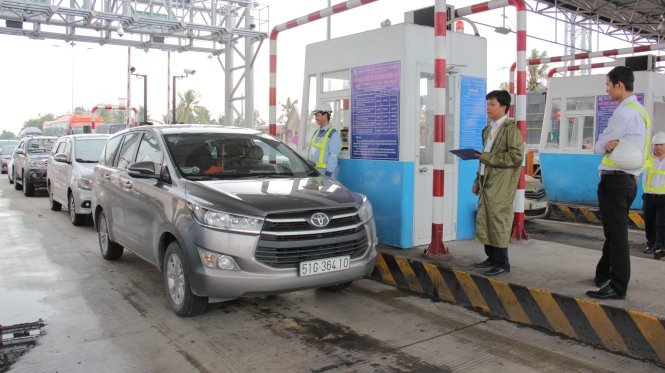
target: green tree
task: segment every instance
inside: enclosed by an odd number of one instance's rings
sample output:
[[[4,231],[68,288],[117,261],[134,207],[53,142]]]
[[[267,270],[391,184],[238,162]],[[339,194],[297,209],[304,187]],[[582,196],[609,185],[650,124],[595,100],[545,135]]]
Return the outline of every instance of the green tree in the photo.
[[[192,90],[188,90],[183,94],[178,94],[179,100],[176,106],[176,122],[191,123],[198,123],[196,119],[195,109],[199,104],[200,95],[196,91]]]
[[[17,137],[13,132],[9,131],[3,130],[1,134],[0,135],[0,139],[5,140],[9,140],[16,139]]]
[[[46,121],[51,121],[57,118],[56,117],[56,116],[50,113],[49,114],[43,115],[39,114],[39,118],[35,118],[27,120],[23,125],[23,128],[30,127],[35,127],[41,130],[43,129],[43,123]]]
[[[527,65],[527,91],[540,91],[545,85],[547,78],[548,64],[538,64],[534,65]],[[531,52],[529,59],[538,59],[547,57],[547,51],[540,52],[534,48]]]
[[[194,109],[194,115],[196,119],[195,123],[204,124],[209,124],[213,123],[210,112],[206,107],[202,106],[196,106]]]
[[[285,124],[287,121],[292,111],[297,109],[295,105],[298,103],[298,100],[294,100],[292,101],[290,97],[287,97],[287,99],[286,103],[280,103],[281,107],[281,113],[279,117],[277,119],[277,123],[280,124]]]

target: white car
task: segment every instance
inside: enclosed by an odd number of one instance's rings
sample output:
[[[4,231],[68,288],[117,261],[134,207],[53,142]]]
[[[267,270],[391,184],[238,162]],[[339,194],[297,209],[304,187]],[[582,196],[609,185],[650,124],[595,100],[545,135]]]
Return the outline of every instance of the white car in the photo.
[[[50,208],[54,211],[59,211],[63,205],[67,205],[69,212],[71,223],[76,226],[84,224],[90,215],[92,178],[94,168],[99,161],[101,153],[109,136],[105,134],[77,134],[60,137],[53,146],[47,166],[47,186]]]

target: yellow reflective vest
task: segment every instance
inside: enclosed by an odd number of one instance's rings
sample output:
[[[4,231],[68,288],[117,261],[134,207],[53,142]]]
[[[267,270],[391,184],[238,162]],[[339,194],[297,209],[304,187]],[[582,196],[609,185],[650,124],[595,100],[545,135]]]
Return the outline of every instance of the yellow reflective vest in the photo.
[[[643,188],[645,193],[659,194],[665,194],[665,181],[662,186],[656,187],[652,187],[651,185],[654,175],[661,175],[665,177],[665,170],[662,170],[654,168],[654,158],[653,154],[649,154],[645,163],[646,180],[643,184]]]
[[[311,142],[310,148],[310,152],[309,159],[314,153],[314,149],[318,149],[320,153],[316,162],[316,168],[325,169],[327,168],[327,163],[325,162],[326,150],[330,133],[335,129],[331,125],[322,137],[317,136],[319,130],[315,131],[314,135]]]
[[[643,149],[644,159],[646,160],[648,156],[651,152],[651,146],[650,131],[651,123],[648,114],[644,108],[635,102],[629,102],[625,105],[635,108],[640,114],[646,125],[645,144]],[[614,161],[609,158],[610,153],[606,153],[603,157],[601,163],[608,166],[615,168],[619,168]]]

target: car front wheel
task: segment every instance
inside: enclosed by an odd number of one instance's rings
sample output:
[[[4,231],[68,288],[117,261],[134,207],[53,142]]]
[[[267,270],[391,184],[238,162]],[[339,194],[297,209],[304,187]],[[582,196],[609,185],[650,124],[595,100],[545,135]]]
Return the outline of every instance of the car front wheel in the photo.
[[[184,262],[182,250],[179,244],[174,241],[169,244],[164,258],[163,273],[164,284],[167,297],[170,305],[173,310],[178,316],[187,317],[195,316],[204,312],[208,302],[208,298],[195,295],[190,288],[189,279],[190,275]]]
[[[22,190],[22,185],[18,183],[18,179],[16,174],[14,171],[14,178],[13,176],[14,182],[14,189],[17,190]]]
[[[84,214],[77,214],[75,210],[76,203],[73,194],[69,193],[68,198],[68,203],[70,219],[71,223],[75,226],[80,226],[84,224],[87,216]]]
[[[116,260],[122,257],[124,249],[122,246],[115,242],[110,239],[109,233],[108,222],[103,211],[99,213],[97,228],[99,245],[101,253],[104,259],[111,260]]]

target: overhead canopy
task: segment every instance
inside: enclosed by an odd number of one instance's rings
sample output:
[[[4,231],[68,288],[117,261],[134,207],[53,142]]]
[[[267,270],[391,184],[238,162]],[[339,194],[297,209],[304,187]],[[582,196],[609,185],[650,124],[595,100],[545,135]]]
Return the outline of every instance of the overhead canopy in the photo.
[[[598,32],[622,39],[633,44],[649,44],[661,42],[665,35],[657,30],[662,20],[662,16],[665,12],[665,0],[537,0],[536,8],[531,10],[537,13],[550,16],[558,15],[558,19],[564,19],[573,24],[589,21],[593,22],[598,28]]]

